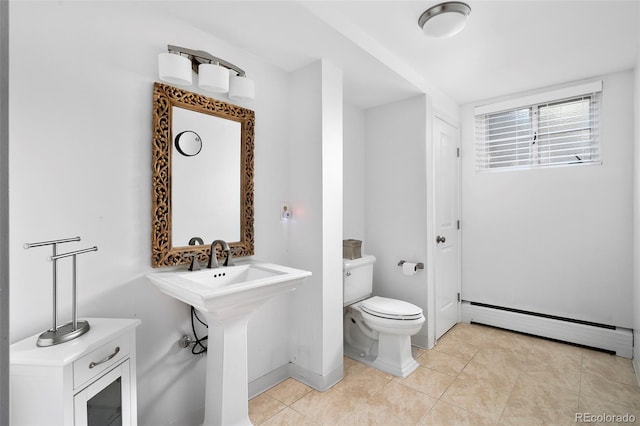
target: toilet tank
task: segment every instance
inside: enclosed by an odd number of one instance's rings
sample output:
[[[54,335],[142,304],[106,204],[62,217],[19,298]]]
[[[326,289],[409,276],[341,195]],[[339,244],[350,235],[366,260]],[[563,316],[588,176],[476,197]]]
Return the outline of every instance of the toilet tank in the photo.
[[[371,255],[364,255],[360,258],[356,259],[343,259],[343,304],[346,306],[368,297],[372,294],[373,265],[377,259]]]

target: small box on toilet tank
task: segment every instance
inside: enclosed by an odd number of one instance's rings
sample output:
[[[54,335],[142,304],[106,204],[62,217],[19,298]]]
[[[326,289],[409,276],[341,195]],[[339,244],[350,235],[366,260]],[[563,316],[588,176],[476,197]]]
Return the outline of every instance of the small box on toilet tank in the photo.
[[[361,253],[361,249],[362,241],[353,239],[347,239],[343,241],[343,258],[354,260],[352,259],[358,259],[362,257]]]

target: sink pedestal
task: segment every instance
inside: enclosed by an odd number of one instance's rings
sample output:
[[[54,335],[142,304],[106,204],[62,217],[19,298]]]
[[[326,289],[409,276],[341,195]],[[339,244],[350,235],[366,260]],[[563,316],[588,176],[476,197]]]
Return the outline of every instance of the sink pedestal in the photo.
[[[207,362],[204,426],[224,426],[251,425],[248,415],[247,329],[248,322],[252,312],[259,306],[272,297],[292,291],[310,276],[311,272],[263,262],[251,262],[234,266],[191,272],[180,270],[147,274],[147,276],[161,291],[183,302],[193,306],[205,315],[208,323],[209,339]]]
[[[222,320],[209,313],[205,313],[209,327],[209,337],[208,342],[204,426],[237,425],[251,425],[248,415],[248,384],[247,361],[247,326],[251,312]]]

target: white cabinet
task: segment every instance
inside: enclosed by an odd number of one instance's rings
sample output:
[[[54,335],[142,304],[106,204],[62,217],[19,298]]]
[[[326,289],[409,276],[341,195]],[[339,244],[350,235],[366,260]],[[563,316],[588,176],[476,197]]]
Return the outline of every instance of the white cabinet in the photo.
[[[26,425],[51,426],[70,425],[77,426],[92,425],[137,426],[135,342],[135,329],[141,322],[136,319],[122,319],[88,318],[90,328],[89,332],[72,341],[49,347],[36,347],[38,334],[11,345],[10,389],[11,409],[11,424],[15,426]]]

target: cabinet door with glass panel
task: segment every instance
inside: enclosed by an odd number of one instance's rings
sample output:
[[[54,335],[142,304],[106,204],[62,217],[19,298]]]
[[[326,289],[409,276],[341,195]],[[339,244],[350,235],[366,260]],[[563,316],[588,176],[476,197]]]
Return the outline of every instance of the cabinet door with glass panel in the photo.
[[[132,418],[131,400],[130,371],[129,360],[127,359],[74,396],[74,426],[130,426],[136,423]]]

